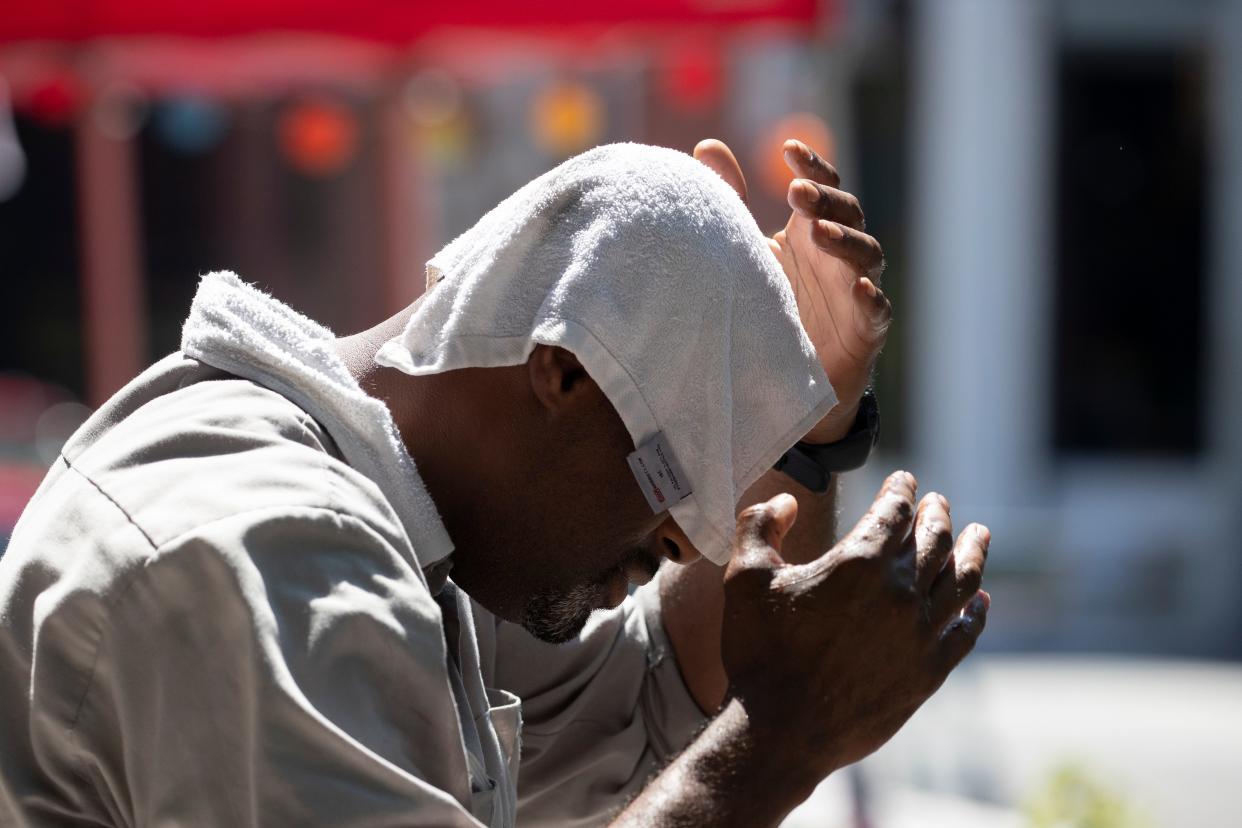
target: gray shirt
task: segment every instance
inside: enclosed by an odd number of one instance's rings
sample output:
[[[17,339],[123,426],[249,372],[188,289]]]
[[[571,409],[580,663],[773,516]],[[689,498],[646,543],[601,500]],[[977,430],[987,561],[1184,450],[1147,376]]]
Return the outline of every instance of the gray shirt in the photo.
[[[474,604],[448,580],[452,547],[431,503],[395,503],[385,476],[361,472],[340,449],[346,427],[317,411],[315,390],[290,399],[276,371],[269,388],[261,364],[246,379],[176,353],[153,366],[110,401],[71,439],[22,516],[0,569],[0,825],[427,825],[600,824],[690,739],[704,718],[686,691],[661,627],[657,588],[650,584],[613,611],[596,613],[578,640],[562,646],[545,645]],[[427,497],[421,484],[402,488],[401,497]]]

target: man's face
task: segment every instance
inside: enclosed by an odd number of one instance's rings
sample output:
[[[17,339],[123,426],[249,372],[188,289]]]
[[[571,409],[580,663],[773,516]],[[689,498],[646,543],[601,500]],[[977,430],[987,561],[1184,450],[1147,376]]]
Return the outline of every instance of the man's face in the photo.
[[[541,424],[513,438],[515,459],[494,492],[477,492],[480,509],[463,526],[451,528],[458,547],[469,554],[456,555],[452,576],[473,598],[498,616],[522,624],[532,635],[549,642],[564,642],[579,634],[593,610],[617,606],[627,595],[630,582],[645,583],[653,577],[664,556],[690,560],[697,555],[667,514],[653,515],[625,460],[634,444],[619,416],[600,392],[598,400],[579,416]]]

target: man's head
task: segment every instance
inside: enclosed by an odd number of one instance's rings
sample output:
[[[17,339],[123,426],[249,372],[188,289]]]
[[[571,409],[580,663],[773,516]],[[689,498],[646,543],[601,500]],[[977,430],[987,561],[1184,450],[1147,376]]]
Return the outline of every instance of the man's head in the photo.
[[[562,348],[539,345],[524,364],[497,368],[469,368],[415,378],[384,370],[383,392],[454,542],[452,578],[478,602],[504,619],[520,623],[542,640],[563,641],[575,636],[594,609],[615,605],[625,597],[629,583],[649,580],[665,556],[682,564],[698,558],[697,551],[668,514],[653,515],[625,460],[635,445],[617,412],[574,355]]]
[[[454,578],[502,618],[522,618],[546,635],[557,638],[576,625],[586,605],[622,597],[624,570],[640,571],[659,556],[669,535],[676,533],[717,564],[728,562],[735,504],[745,489],[834,404],[833,392],[801,323],[789,282],[738,193],[702,163],[669,149],[613,144],[575,157],[521,188],[428,261],[429,288],[404,325],[374,352],[374,362],[419,380],[416,387],[473,401],[439,407],[444,427],[471,435],[467,446],[436,439],[418,449],[458,453],[443,460],[439,477],[417,450],[415,456],[457,548],[469,547],[471,561],[455,557]],[[650,507],[625,460],[636,447],[657,457],[655,472],[673,485],[675,498],[650,476]]]

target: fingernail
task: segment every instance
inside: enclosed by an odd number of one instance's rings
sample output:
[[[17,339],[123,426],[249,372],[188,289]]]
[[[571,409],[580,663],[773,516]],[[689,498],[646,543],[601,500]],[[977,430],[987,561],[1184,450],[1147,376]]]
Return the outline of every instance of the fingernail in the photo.
[[[903,485],[913,489],[915,488],[916,482],[912,474],[907,471],[901,470],[892,473],[887,480],[890,487]]]
[[[832,222],[825,220],[819,220],[818,223],[822,231],[832,240],[841,240],[844,236],[844,232],[840,226]]]
[[[768,501],[776,508],[781,508],[791,502],[796,506],[797,500],[792,494],[785,492],[777,494]]]
[[[971,615],[978,615],[984,613],[990,608],[990,596],[981,590],[972,598],[968,611]]]
[[[799,186],[805,198],[812,204],[817,203],[821,197],[821,192],[811,181],[801,180]]]

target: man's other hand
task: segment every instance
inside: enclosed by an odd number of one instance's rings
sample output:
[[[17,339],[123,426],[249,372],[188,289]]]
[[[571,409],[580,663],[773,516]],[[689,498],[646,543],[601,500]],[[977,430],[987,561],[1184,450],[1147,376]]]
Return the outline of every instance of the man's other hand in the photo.
[[[828,443],[844,438],[856,417],[858,402],[868,383],[874,363],[884,343],[891,316],[891,306],[879,286],[885,258],[878,242],[866,233],[863,213],[856,197],[839,189],[840,179],[835,169],[804,143],[790,139],[783,146],[784,160],[797,177],[789,185],[787,197],[792,213],[785,228],[773,236],[768,243],[790,281],[803,323],[840,402],[803,438],[809,442]],[[745,201],[747,192],[744,176],[731,150],[720,140],[706,139],[695,146],[694,157],[717,172]]]
[[[873,752],[888,740],[938,687],[974,645],[984,626],[990,599],[980,587],[990,536],[986,527],[970,524],[954,542],[947,499],[928,493],[915,507],[916,480],[905,471],[890,475],[869,510],[849,534],[821,557],[804,565],[784,564],[779,552],[783,538],[796,517],[797,503],[791,495],[779,495],[740,514],[733,558],[726,569],[722,653],[731,696],[742,703],[751,726],[818,779]]]

